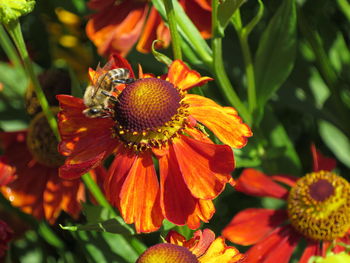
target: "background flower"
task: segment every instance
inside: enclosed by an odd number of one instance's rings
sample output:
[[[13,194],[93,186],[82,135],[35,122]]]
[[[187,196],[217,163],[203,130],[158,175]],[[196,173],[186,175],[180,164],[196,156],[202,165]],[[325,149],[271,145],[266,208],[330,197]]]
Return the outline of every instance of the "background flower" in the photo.
[[[302,239],[306,239],[307,244],[299,261],[305,263],[313,256],[324,255],[332,241],[334,245],[333,251],[342,252],[345,248],[336,242],[342,242],[349,245],[350,224],[347,215],[350,210],[350,184],[343,178],[328,171],[322,170],[323,168],[334,169],[335,161],[320,154],[313,145],[314,166],[318,171],[308,174],[301,178],[285,175],[275,175],[270,177],[255,169],[245,169],[238,180],[236,186],[237,190],[250,195],[264,197],[262,196],[277,198],[287,201],[288,205],[287,209],[281,209],[277,210],[257,208],[249,208],[239,212],[223,230],[222,235],[234,243],[245,245],[254,245],[246,252],[247,262],[268,262],[277,258],[281,263],[288,262],[294,250]],[[291,186],[290,190],[280,185]]]

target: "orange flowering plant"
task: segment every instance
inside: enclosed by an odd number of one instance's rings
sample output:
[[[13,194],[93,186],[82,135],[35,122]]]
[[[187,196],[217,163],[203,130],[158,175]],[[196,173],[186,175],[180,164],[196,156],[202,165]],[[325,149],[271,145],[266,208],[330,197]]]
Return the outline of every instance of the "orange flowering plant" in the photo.
[[[349,228],[349,170],[350,166],[349,83],[349,7],[345,0],[334,1],[286,0],[282,1],[206,0],[98,0],[50,1],[19,0],[0,2],[0,262],[60,262],[183,263],[303,262],[311,263],[345,261],[350,257]],[[314,168],[310,167],[310,155],[306,146],[314,141],[329,158],[325,157],[313,147]],[[301,178],[290,175],[307,174]]]

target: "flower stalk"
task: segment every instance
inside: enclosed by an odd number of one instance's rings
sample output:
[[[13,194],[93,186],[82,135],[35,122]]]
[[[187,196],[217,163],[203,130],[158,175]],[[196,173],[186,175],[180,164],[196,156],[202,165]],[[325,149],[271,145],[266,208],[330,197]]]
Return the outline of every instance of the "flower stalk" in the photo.
[[[178,32],[174,8],[172,0],[164,0],[164,4],[166,12],[169,27],[172,40],[172,47],[173,51],[174,59],[178,59],[182,60],[181,43],[180,37]]]
[[[18,19],[15,19],[5,25],[5,26],[13,41],[23,62],[24,68],[29,78],[33,85],[39,102],[45,115],[52,130],[59,141],[61,136],[59,135],[57,123],[55,117],[50,109],[49,104],[47,100],[39,82],[34,72],[33,66],[28,54]]]

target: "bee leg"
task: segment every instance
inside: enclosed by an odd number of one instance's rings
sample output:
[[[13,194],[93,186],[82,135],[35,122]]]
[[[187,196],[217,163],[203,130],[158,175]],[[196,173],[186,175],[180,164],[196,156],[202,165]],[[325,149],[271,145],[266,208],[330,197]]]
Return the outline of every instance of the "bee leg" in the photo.
[[[109,100],[113,102],[118,102],[117,98],[108,92],[104,90],[101,91],[101,92],[104,96],[109,97]]]
[[[113,80],[113,83],[118,84],[130,84],[134,82],[136,80],[132,78],[128,78],[126,79],[117,79]]]

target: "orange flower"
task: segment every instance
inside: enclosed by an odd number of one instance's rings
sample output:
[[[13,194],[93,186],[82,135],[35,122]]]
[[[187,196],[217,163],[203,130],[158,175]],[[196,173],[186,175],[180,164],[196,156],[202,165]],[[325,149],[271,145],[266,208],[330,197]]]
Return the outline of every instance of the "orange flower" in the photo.
[[[0,170],[4,170],[8,171],[8,176],[15,178],[12,182],[0,188],[1,193],[15,206],[20,208],[24,212],[32,215],[38,219],[46,219],[50,224],[54,223],[62,210],[63,210],[75,218],[79,215],[81,208],[80,202],[85,199],[84,186],[79,180],[64,180],[58,177],[58,168],[63,158],[51,151],[52,149],[57,152],[56,148],[57,144],[51,143],[56,141],[51,131],[42,126],[44,120],[47,126],[46,128],[50,129],[43,114],[39,114],[33,121],[28,131],[10,132],[6,132],[0,133],[0,140],[4,149],[4,153],[0,160]],[[39,131],[43,137],[35,137],[35,131]],[[103,174],[104,170],[98,167],[98,174]],[[44,136],[47,140],[44,144],[40,143]]]
[[[306,239],[306,246],[299,262],[307,263],[312,256],[324,256],[327,249],[332,244],[334,253],[339,253],[345,248],[336,242],[342,242],[350,245],[350,220],[349,216],[350,210],[350,184],[343,178],[329,171],[335,168],[335,161],[329,158],[324,157],[312,146],[314,161],[314,172],[300,178],[284,175],[267,176],[261,172],[253,169],[245,169],[237,182],[236,190],[255,196],[266,196],[281,199],[287,201],[287,209],[274,210],[270,209],[254,208],[246,209],[237,214],[223,231],[223,236],[235,243],[243,245],[253,245],[246,253],[248,263],[274,262],[277,258],[279,263],[287,263],[296,247],[302,239]],[[282,187],[279,183],[289,186],[290,190]]]
[[[120,1],[110,0],[91,0],[88,4],[90,8],[98,12],[93,14],[87,24],[86,31],[87,35],[98,48],[98,53],[102,55],[107,55],[113,52],[117,52],[123,55],[127,54],[138,40],[137,50],[144,53],[150,52],[152,43],[156,39],[161,40],[163,44],[157,44],[159,48],[168,46],[170,41],[170,33],[168,29],[155,8],[149,6],[149,1],[131,0]],[[211,9],[210,0],[180,0],[179,2],[197,27],[204,38],[209,38],[211,33]]]
[[[186,240],[185,237],[174,231],[169,232],[166,239],[167,243],[159,244],[151,247],[144,252],[135,263],[158,263],[156,262],[169,263],[175,262],[180,263],[239,263],[244,259],[244,255],[240,253],[236,248],[232,247],[226,246],[225,241],[222,237],[215,238],[215,234],[209,229],[195,231],[193,238]]]
[[[234,169],[233,153],[230,147],[242,148],[247,142],[247,137],[252,135],[249,127],[244,124],[233,108],[220,106],[211,100],[197,95],[187,94],[187,90],[212,80],[208,77],[202,77],[196,72],[189,69],[182,61],[174,61],[170,67],[167,75],[157,79],[148,74],[143,74],[140,69],[139,79],[130,84],[117,86],[117,101],[111,105],[110,116],[105,118],[88,118],[82,113],[86,107],[81,99],[65,95],[58,96],[62,110],[59,115],[59,127],[62,139],[59,149],[62,154],[68,157],[65,163],[60,169],[60,175],[64,178],[76,178],[98,165],[111,153],[115,153],[116,157],[110,168],[104,185],[106,194],[110,202],[119,209],[126,223],[134,223],[138,232],[154,231],[160,227],[164,218],[178,225],[186,224],[192,229],[198,228],[201,221],[208,222],[215,211],[212,200],[222,192],[227,182],[233,182],[230,174]],[[207,126],[220,140],[229,145],[216,145],[200,131],[197,121]],[[131,68],[127,61],[119,57],[113,57],[119,61],[114,67]],[[159,178],[154,165],[155,159],[159,166]],[[91,77],[97,73],[91,70]]]

